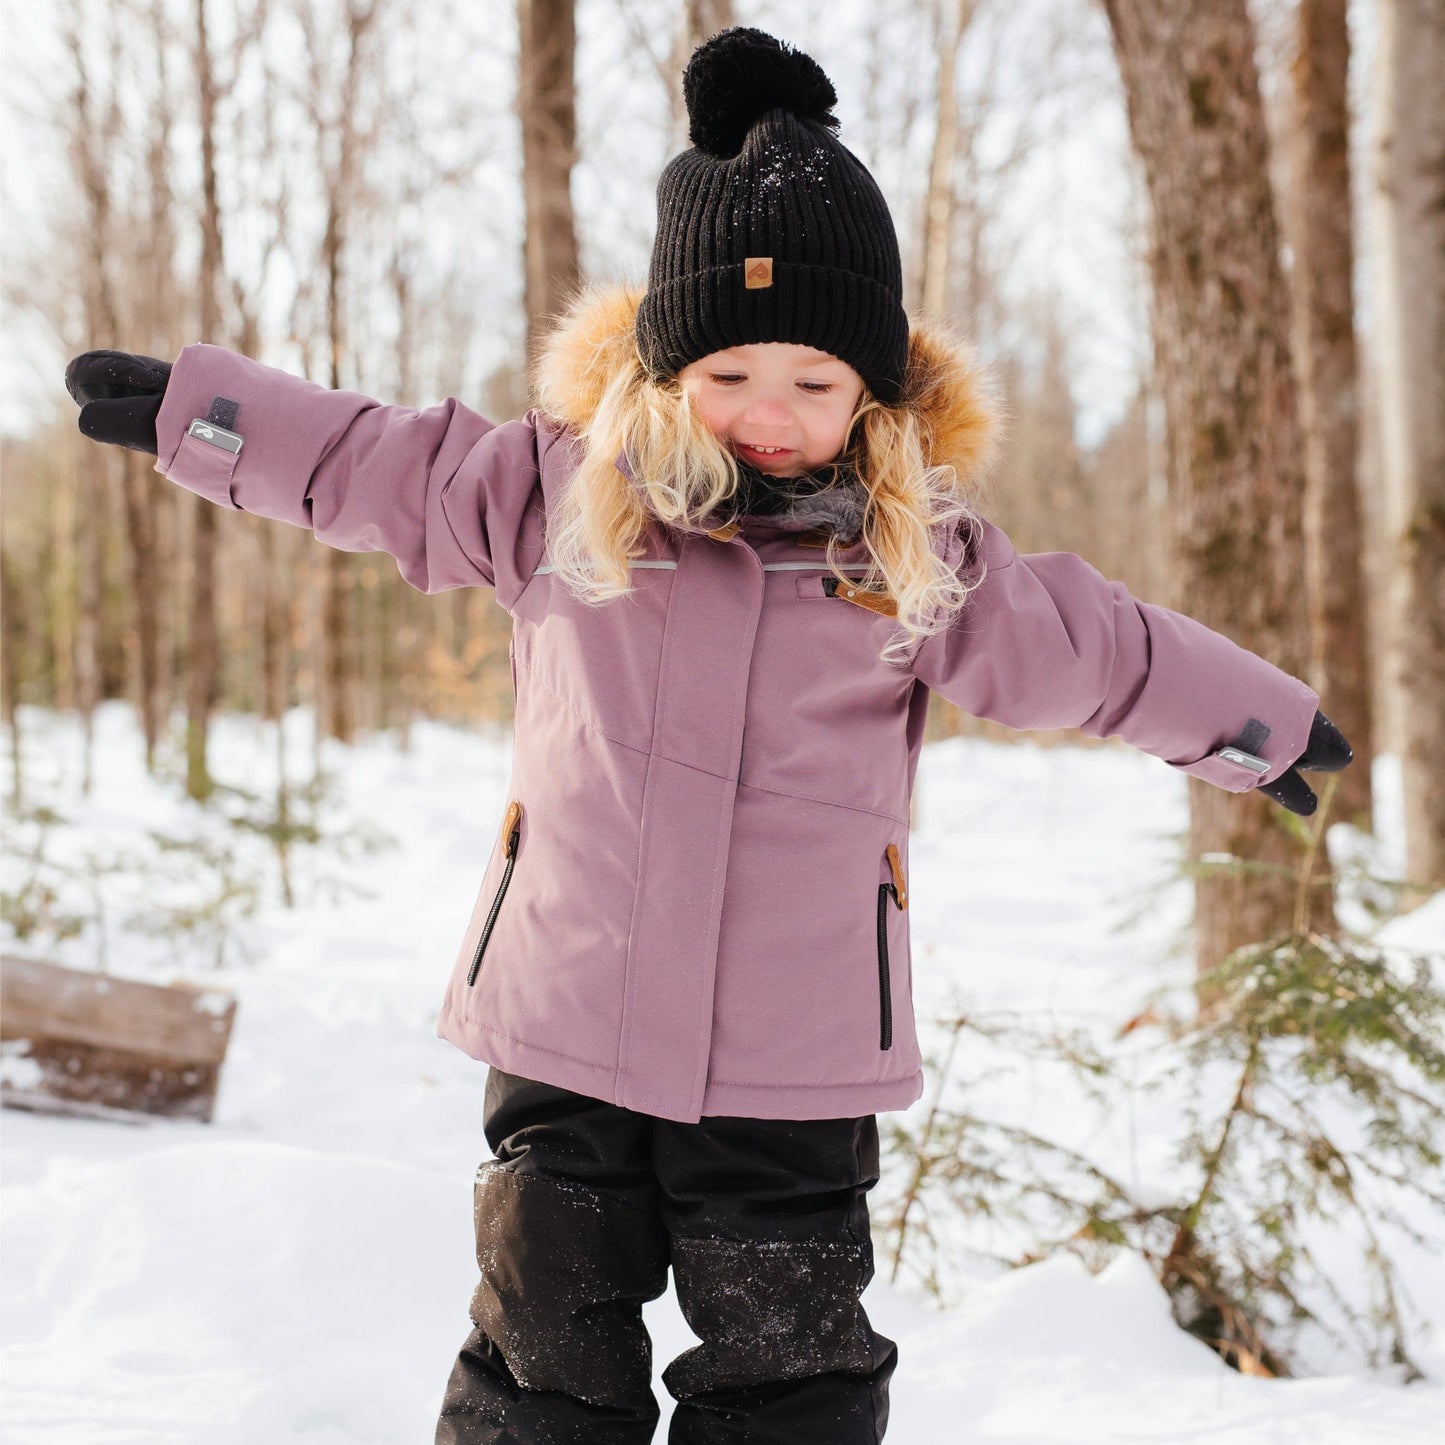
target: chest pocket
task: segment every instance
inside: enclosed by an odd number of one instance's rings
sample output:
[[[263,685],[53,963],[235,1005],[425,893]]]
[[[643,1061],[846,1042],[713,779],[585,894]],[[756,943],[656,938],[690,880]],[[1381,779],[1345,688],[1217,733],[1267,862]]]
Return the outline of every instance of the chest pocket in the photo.
[[[886,591],[869,589],[854,583],[841,583],[837,577],[828,575],[800,576],[797,582],[797,594],[800,599],[832,600],[835,604],[850,603],[882,616],[897,616],[897,603]]]

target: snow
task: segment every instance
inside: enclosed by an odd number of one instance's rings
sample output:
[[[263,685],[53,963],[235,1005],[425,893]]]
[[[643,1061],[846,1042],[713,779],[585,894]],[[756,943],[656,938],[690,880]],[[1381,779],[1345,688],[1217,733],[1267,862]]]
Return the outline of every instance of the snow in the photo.
[[[6,1111],[2,1120],[4,1436],[18,1445],[180,1445],[202,1434],[219,1445],[362,1445],[429,1440],[475,1279],[470,1180],[487,1150],[481,1127],[485,1070],[433,1036],[436,1008],[505,800],[510,741],[420,723],[409,754],[389,737],[323,753],[336,778],[319,820],[331,843],[295,850],[296,910],[282,908],[270,844],[180,800],[176,785],[146,779],[130,710],[113,703],[99,712],[94,794],[82,799],[74,721],[29,709],[20,714],[30,802],[45,801],[67,820],[50,827],[44,848],[57,862],[58,911],[92,914],[98,896],[106,922],[25,952],[159,982],[177,976],[240,1001],[214,1122],[117,1123]],[[1006,1273],[962,1258],[958,1299],[943,1311],[888,1281],[883,1259],[864,1302],[877,1328],[900,1345],[888,1439],[898,1445],[1114,1445],[1406,1444],[1438,1439],[1445,1382],[1445,1268],[1438,1249],[1392,1241],[1414,1307],[1413,1355],[1431,1379],[1408,1386],[1317,1340],[1312,1376],[1278,1381],[1242,1377],[1172,1323],[1167,1299],[1143,1259],[1124,1253],[1095,1276],[1070,1255]],[[1061,1024],[1117,1025],[1187,977],[1187,956],[1168,957],[1188,922],[1188,890],[1165,877],[1187,814],[1183,780],[1153,759],[1122,749],[1043,748],[955,739],[924,749],[910,862],[917,1007],[924,1015],[958,997]],[[1045,1064],[971,1078],[978,1110],[1053,1128],[1053,1136],[1100,1155],[1146,1200],[1166,1192],[1173,1103],[1167,1096],[1100,1113]],[[256,888],[260,910],[225,912],[211,931],[154,927],[158,909],[206,901],[205,873],[155,836],[228,850],[232,885]],[[247,718],[218,721],[213,756],[223,781],[265,792],[275,780],[275,736]],[[1445,894],[1390,925],[1383,937],[1407,950],[1445,952]],[[670,1292],[645,1308],[656,1372],[694,1342]],[[1381,860],[1398,862],[1398,772],[1388,758],[1376,765],[1382,803]],[[35,826],[10,818],[5,889],[20,886],[12,857],[35,843]],[[292,767],[310,765],[309,719],[290,717]],[[149,859],[150,874],[105,871],[124,857]],[[5,1050],[6,1077],[29,1062]],[[672,1401],[655,1379],[665,1424]],[[1440,1221],[1419,1221],[1438,1242]]]

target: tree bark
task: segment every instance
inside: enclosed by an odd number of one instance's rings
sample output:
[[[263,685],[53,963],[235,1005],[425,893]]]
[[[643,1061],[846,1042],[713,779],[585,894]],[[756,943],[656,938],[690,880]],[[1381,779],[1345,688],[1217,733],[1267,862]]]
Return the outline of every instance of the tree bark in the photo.
[[[187,794],[195,799],[207,799],[214,787],[207,760],[210,711],[216,697],[220,658],[214,591],[217,538],[217,508],[198,498],[193,505],[192,557],[186,679],[187,723],[186,730]],[[202,250],[198,281],[200,338],[207,343],[220,344],[219,285],[223,268],[222,236],[216,172],[216,88],[207,28],[206,0],[195,0],[195,58],[198,92],[202,193]]]
[[[1370,830],[1372,807],[1371,770],[1375,754],[1362,513],[1357,476],[1358,425],[1356,349],[1353,320],[1353,216],[1349,156],[1347,0],[1300,0],[1293,80],[1297,161],[1293,224],[1295,329],[1306,478],[1304,519],[1308,592],[1315,612],[1312,640],[1312,672],[1324,709],[1352,744],[1356,762],[1340,777],[1334,816]]]
[[[669,69],[669,132],[672,142],[669,147],[669,155],[689,144],[686,138],[688,126],[682,76],[695,49],[713,35],[736,25],[732,0],[683,0],[681,21],[678,27]]]
[[[74,70],[70,148],[84,198],[89,231],[88,270],[82,303],[89,346],[119,347],[117,310],[111,276],[112,202],[108,172],[99,148],[118,125],[118,98],[114,83],[104,115],[99,111],[87,62],[83,36],[84,20],[74,2],[65,11],[64,38]],[[74,526],[77,567],[77,605],[74,666],[75,702],[81,717],[84,746],[82,789],[88,795],[93,777],[94,714],[102,694],[102,597],[106,550],[106,494],[121,466],[113,450],[89,447],[81,461]],[[110,50],[113,75],[119,50],[119,33],[111,16]]]
[[[921,282],[919,292],[923,312],[942,317],[947,309],[952,276],[951,253],[956,210],[955,163],[958,150],[959,131],[956,83],[958,53],[973,12],[973,0],[939,0],[939,53],[935,95],[935,131],[924,211]]]
[[[1124,83],[1131,135],[1144,167],[1153,212],[1152,263],[1156,360],[1165,399],[1174,532],[1171,549],[1180,581],[1180,608],[1295,675],[1306,672],[1310,642],[1302,536],[1304,477],[1290,346],[1290,318],[1268,170],[1268,144],[1254,55],[1254,31],[1244,0],[1181,6],[1169,0],[1104,0]],[[1216,966],[1232,950],[1292,925],[1294,881],[1232,868],[1196,878],[1195,953],[1200,972]],[[1190,856],[1221,855],[1297,868],[1301,849],[1266,797],[1228,793],[1191,778]],[[1332,900],[1316,889],[1313,928],[1333,929]]]
[[[146,158],[149,212],[143,240],[144,268],[148,278],[150,334],[145,350],[166,359],[174,359],[183,325],[175,265],[177,224],[171,173],[174,102],[168,57],[173,35],[162,3],[152,7],[152,37],[156,90],[149,104],[152,124]],[[175,646],[181,604],[173,539],[182,489],[157,485],[162,480],[151,470],[146,474],[143,495],[152,534],[155,677],[154,682],[154,710],[158,731],[168,727],[178,686]]]
[[[121,473],[129,547],[131,589],[135,611],[135,666],[146,770],[153,773],[160,726],[159,649],[160,576],[157,563],[155,530],[148,477],[154,473],[137,454],[127,451],[121,457]]]
[[[1383,0],[1379,7],[1377,180],[1378,360],[1381,389],[1381,452],[1393,581],[1392,614],[1399,693],[1407,875],[1420,889],[1404,900],[1411,907],[1445,884],[1445,568],[1445,268],[1445,56],[1445,12],[1438,0]]]
[[[327,384],[334,390],[343,386],[343,360],[347,347],[343,292],[347,244],[357,202],[357,166],[361,142],[359,113],[363,75],[369,56],[368,48],[385,0],[347,0],[341,74],[333,108],[326,106],[316,35],[307,35],[313,54],[312,121],[315,129],[326,207],[322,252],[325,281],[325,316],[328,362]],[[355,733],[356,640],[353,633],[353,572],[350,554],[331,548],[322,565],[323,589],[321,635],[324,663],[323,709],[318,710],[318,723],[326,735],[350,743]]]
[[[525,226],[525,291],[527,354],[530,363],[550,319],[561,313],[580,282],[580,267],[570,184],[576,153],[575,91],[575,0],[518,0],[520,38],[518,104],[522,131]]]
[[[8,547],[0,543],[0,706],[10,738],[12,758],[11,796],[8,801],[12,812],[18,813],[23,805],[24,772],[18,717],[27,628],[21,591],[15,580]]]

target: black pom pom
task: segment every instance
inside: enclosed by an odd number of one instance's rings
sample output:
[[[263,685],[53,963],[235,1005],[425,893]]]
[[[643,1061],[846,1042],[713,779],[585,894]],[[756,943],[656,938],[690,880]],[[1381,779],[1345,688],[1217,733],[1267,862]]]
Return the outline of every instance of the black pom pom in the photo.
[[[835,89],[819,65],[809,56],[754,28],[735,27],[718,33],[696,49],[686,69],[683,82],[692,145],[717,157],[732,157],[739,152],[750,128],[766,112],[779,107],[837,130],[839,122],[830,110],[837,102]]]

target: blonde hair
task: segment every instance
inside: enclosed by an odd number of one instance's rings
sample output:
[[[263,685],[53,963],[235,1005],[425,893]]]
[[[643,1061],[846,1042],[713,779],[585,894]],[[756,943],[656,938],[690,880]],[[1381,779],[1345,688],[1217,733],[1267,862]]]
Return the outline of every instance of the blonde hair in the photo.
[[[571,426],[583,449],[580,463],[548,515],[546,542],[555,573],[581,602],[595,606],[631,594],[629,560],[644,555],[646,530],[652,518],[684,531],[701,531],[706,520],[736,492],[739,476],[735,459],[693,407],[687,388],[676,379],[653,380],[634,347],[606,380],[591,415]],[[929,462],[933,439],[916,403],[938,380],[910,369],[900,406],[886,406],[864,388],[836,463],[851,463],[866,491],[862,530],[870,570],[847,578],[838,569],[838,537],[830,537],[823,561],[843,583],[884,590],[896,602],[899,631],[880,652],[880,661],[903,663],[926,637],[944,630],[982,580],[982,571],[965,582],[931,546],[931,531],[979,519],[972,504],[980,492],[976,468],[963,478],[954,466]],[[567,416],[575,382],[566,354],[544,349],[533,377],[538,407],[552,416]],[[633,481],[616,465],[625,456]]]

